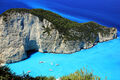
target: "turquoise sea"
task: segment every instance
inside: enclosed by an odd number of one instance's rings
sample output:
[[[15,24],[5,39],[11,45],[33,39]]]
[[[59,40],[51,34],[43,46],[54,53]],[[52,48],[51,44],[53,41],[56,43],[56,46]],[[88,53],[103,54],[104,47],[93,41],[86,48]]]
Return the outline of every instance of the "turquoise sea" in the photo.
[[[34,54],[28,59],[15,63],[9,64],[10,69],[14,72],[19,75],[23,75],[21,74],[26,73],[29,71],[30,71],[30,75],[34,77],[42,75],[43,76],[53,76],[57,78],[61,77],[62,76],[69,75],[71,73],[76,72],[74,71],[79,70],[84,67],[89,71],[93,72],[94,74],[99,76],[103,78],[101,79],[105,79],[106,76],[107,78],[107,80],[120,80],[120,47],[119,42],[120,44],[120,37],[119,37],[116,39],[101,43],[99,43],[95,46],[92,48],[84,50],[82,50],[78,52],[71,54],[58,54],[46,53],[42,53],[38,52]],[[40,63],[40,61],[42,61],[45,63]],[[57,67],[56,64],[59,64]]]

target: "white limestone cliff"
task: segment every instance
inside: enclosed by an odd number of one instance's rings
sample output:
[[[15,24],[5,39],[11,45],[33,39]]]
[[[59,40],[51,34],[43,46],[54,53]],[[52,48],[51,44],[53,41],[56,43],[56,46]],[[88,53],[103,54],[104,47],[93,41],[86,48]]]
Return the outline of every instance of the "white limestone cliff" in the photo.
[[[41,20],[36,16],[33,15],[29,13],[22,14],[18,13],[12,13],[8,18],[7,16],[8,20],[6,23],[1,15],[0,20],[0,60],[5,61],[3,62],[9,63],[16,62],[27,58],[27,51],[32,50],[37,50],[40,52],[60,53],[67,53],[65,54],[72,53],[78,51],[79,51],[82,49],[86,49],[92,47],[99,42],[101,42],[109,40],[116,38],[117,29],[113,28],[105,28],[110,30],[107,34],[105,33],[98,32],[98,35],[94,42],[88,41],[84,40],[86,39],[80,40],[66,40],[60,36],[64,36],[63,35],[59,33],[59,31],[53,28],[54,25],[46,19]],[[76,35],[81,35],[81,33],[74,31],[70,30],[70,31],[75,33],[76,32]],[[48,27],[50,29],[48,33],[46,30],[47,30]],[[93,35],[94,37],[94,32]]]

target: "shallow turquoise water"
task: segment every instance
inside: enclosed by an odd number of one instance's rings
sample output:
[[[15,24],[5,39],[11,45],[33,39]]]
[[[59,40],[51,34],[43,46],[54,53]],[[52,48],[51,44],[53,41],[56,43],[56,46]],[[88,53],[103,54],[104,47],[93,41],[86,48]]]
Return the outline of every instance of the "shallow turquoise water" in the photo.
[[[94,74],[99,76],[103,78],[104,79],[106,75],[107,77],[107,79],[110,80],[120,80],[120,46],[120,37],[119,37],[116,39],[101,43],[98,44],[92,48],[86,50],[82,50],[73,54],[56,54],[42,53],[38,52],[32,55],[29,59],[19,62],[11,64],[9,64],[10,69],[16,73],[16,74],[20,75],[24,72],[25,74],[27,71],[31,71],[30,74],[33,77],[42,75],[43,76],[53,76],[57,78],[58,78],[64,75],[67,75],[80,69],[84,67],[89,70],[92,71],[93,71]],[[39,63],[40,61],[44,61],[44,63]],[[56,66],[56,64],[59,64],[59,66]],[[52,69],[52,71],[49,70]]]

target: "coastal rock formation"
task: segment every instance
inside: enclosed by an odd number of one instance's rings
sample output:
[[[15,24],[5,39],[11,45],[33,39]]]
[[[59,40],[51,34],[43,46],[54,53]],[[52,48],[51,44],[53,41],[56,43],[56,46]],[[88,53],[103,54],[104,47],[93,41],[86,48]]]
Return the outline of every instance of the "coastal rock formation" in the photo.
[[[10,63],[22,60],[28,57],[27,52],[31,50],[36,50],[40,52],[57,53],[62,53],[66,54],[71,53],[78,51],[82,50],[80,49],[85,49],[90,48],[97,44],[99,42],[101,42],[113,39],[117,37],[116,32],[117,34],[117,29],[115,28],[109,28],[101,26],[100,28],[97,23],[93,22],[85,23],[80,26],[82,27],[74,28],[69,28],[67,31],[69,32],[63,34],[63,33],[60,32],[60,30],[56,29],[54,23],[43,17],[40,19],[42,17],[39,17],[31,13],[26,13],[14,12],[12,13],[7,13],[7,15],[9,14],[9,16],[5,17],[6,16],[0,16],[0,60],[6,62],[6,63]],[[66,35],[68,33],[67,37]],[[86,29],[83,29],[84,28]]]

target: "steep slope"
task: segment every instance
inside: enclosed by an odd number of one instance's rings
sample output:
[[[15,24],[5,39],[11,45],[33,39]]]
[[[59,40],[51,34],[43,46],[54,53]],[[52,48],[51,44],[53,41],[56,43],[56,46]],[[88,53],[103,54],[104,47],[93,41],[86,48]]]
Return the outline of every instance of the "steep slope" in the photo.
[[[5,62],[8,63],[19,61],[24,59],[28,57],[27,51],[28,52],[32,50],[41,52],[58,53],[66,53],[66,54],[75,52],[80,50],[83,49],[91,48],[92,47],[99,42],[101,42],[113,39],[117,37],[116,32],[117,34],[117,29],[115,28],[108,28],[104,26],[102,26],[94,22],[82,23],[77,23],[64,18],[54,13],[40,9],[31,9],[33,10],[25,9],[11,9],[7,11],[0,15],[0,60]]]

